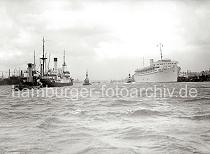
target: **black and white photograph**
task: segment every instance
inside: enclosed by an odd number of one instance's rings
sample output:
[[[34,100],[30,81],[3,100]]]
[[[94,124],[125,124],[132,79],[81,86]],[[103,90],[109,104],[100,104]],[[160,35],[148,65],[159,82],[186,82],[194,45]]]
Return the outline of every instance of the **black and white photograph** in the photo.
[[[0,154],[210,154],[210,0],[0,0]]]

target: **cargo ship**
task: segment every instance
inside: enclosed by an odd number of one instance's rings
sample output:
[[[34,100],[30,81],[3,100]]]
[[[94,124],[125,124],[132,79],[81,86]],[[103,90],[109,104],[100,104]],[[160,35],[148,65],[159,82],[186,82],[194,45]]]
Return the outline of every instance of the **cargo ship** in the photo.
[[[20,81],[20,77],[18,76],[10,76],[12,77],[5,78],[1,78],[0,81],[0,85],[11,85],[18,84]]]
[[[42,61],[41,68],[40,72],[41,72],[40,82],[42,83],[43,87],[55,87],[72,86],[73,84],[73,78],[71,76],[69,71],[67,71],[67,66],[65,60],[65,51],[64,49],[64,53],[62,69],[58,69],[57,64],[58,58],[54,58],[54,66],[53,70],[49,70],[45,71],[45,66],[47,57],[46,59],[45,54],[44,45],[45,41],[43,37],[43,54],[42,58],[40,58]]]
[[[58,59],[56,58],[54,58],[54,66],[53,70],[48,70],[47,74],[44,75],[46,76],[43,76],[40,80],[43,84],[44,87],[48,86],[49,87],[55,87],[72,86],[73,84],[73,80],[70,75],[70,72],[68,71],[66,71],[66,66],[67,66],[65,62],[65,59],[63,65],[62,64],[62,69],[58,69],[57,67],[57,63]]]
[[[10,68],[9,70],[8,77],[4,77],[3,71],[2,73],[2,77],[0,79],[0,85],[11,85],[18,84],[20,81],[22,72],[21,70],[21,74],[19,71],[20,75],[15,75],[17,74],[10,75]]]
[[[25,72],[23,76],[19,78],[19,80],[17,84],[15,84],[14,88],[17,90],[36,88],[47,87],[55,87],[72,86],[73,84],[73,80],[70,75],[70,72],[66,70],[67,64],[66,66],[65,57],[65,50],[64,53],[64,61],[62,67],[63,68],[57,68],[57,64],[58,58],[54,58],[54,67],[55,68],[46,70],[46,63],[47,57],[46,59],[45,54],[44,45],[45,41],[43,37],[43,53],[42,58],[40,58],[42,62],[40,65],[40,71],[39,73],[36,69],[35,60],[35,55],[34,58],[34,64],[30,63],[28,65],[27,71]]]

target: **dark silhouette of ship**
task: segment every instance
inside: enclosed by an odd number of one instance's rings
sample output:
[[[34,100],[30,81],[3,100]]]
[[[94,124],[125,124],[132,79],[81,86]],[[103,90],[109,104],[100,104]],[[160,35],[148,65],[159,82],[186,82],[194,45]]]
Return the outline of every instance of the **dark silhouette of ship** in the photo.
[[[64,52],[64,62],[62,66],[62,69],[58,69],[57,66],[57,64],[58,58],[54,58],[54,66],[53,70],[48,70],[47,73],[44,74],[44,76],[42,76],[40,80],[43,84],[44,87],[55,87],[72,86],[73,84],[73,79],[71,77],[70,72],[66,70],[67,64],[66,66],[65,57],[65,50]]]
[[[12,76],[7,78],[1,79],[0,80],[0,85],[14,85],[19,83],[20,81],[20,77],[18,76]]]
[[[41,72],[37,73],[35,65],[35,57],[34,60],[34,64],[30,63],[28,65],[27,76],[25,77],[20,77],[16,84],[15,88],[21,90],[25,88],[29,89],[33,88],[46,87],[55,87],[72,86],[73,84],[73,80],[70,75],[70,72],[66,70],[67,64],[66,66],[65,57],[65,50],[64,53],[64,61],[62,67],[62,69],[58,69],[57,67],[57,63],[58,59],[56,58],[54,58],[54,68],[52,69],[45,70],[47,57],[46,59],[45,54],[44,45],[45,41],[43,37],[43,53],[42,58],[40,58],[42,61],[42,63],[40,67],[40,71]]]
[[[130,74],[129,74],[128,78],[126,82],[127,83],[132,83],[133,81],[133,79]]]
[[[65,49],[64,51],[64,55],[62,69],[58,69],[57,66],[57,58],[54,58],[54,66],[53,70],[48,70],[46,73],[45,68],[45,66],[46,60],[44,46],[45,41],[43,37],[43,55],[41,59],[42,61],[41,73],[40,82],[41,82],[43,87],[55,87],[72,86],[73,84],[73,80],[70,75],[70,72],[66,70],[67,64],[66,66],[65,57]]]
[[[38,77],[36,74],[36,70],[35,72],[34,67],[35,65],[31,63],[28,63],[28,66],[26,74],[27,74],[26,77],[22,76],[24,77],[20,77],[19,83],[15,85],[14,84],[14,89],[17,90],[30,89],[35,88],[39,88],[43,87],[41,82],[40,81],[39,75]]]
[[[0,85],[11,85],[18,84],[20,81],[21,75],[18,76],[14,74],[11,76],[10,74],[10,70],[9,68],[9,73],[7,74],[9,74],[7,78],[4,78],[4,74],[2,71],[2,77],[0,79]],[[22,70],[21,73],[22,75]]]
[[[86,73],[86,77],[84,81],[83,85],[91,85],[91,84],[88,77],[88,70]]]

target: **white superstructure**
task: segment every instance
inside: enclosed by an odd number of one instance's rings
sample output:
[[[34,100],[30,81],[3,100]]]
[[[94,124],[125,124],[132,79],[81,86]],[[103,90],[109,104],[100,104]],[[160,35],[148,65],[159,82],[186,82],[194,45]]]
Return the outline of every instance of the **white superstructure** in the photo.
[[[134,79],[135,82],[177,82],[178,73],[180,68],[178,66],[176,61],[172,61],[169,59],[158,60],[157,62],[153,62],[152,58],[150,61],[150,66],[142,68],[143,69],[137,69],[135,70]]]
[[[162,59],[162,50],[161,51],[162,44],[160,44],[161,58],[161,60],[154,62],[153,59],[150,59],[150,66],[142,68],[143,69],[137,69],[135,70],[134,79],[135,82],[177,82],[178,75],[180,70],[180,68],[177,61],[173,61],[169,59]]]

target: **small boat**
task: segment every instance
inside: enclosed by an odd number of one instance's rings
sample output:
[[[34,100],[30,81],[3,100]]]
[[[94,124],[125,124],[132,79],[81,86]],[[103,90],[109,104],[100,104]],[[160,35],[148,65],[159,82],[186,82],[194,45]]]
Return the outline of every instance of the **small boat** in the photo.
[[[129,76],[126,83],[132,83],[133,81],[133,80],[130,74],[129,75]]]
[[[19,83],[14,85],[13,89],[16,91],[21,90],[19,91],[26,89],[36,89],[34,88],[38,89],[42,87],[43,86],[41,82],[40,81],[39,77],[33,76],[33,65],[32,63],[28,63],[27,77],[23,77],[19,79]]]
[[[84,81],[83,85],[91,85],[90,81],[89,83],[88,72],[86,72],[86,77]]]

